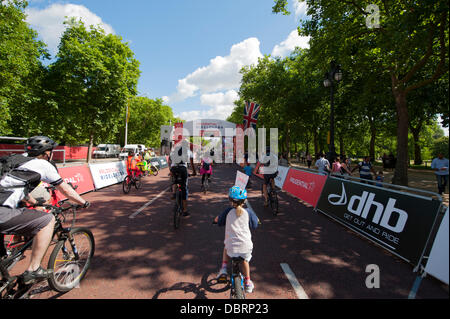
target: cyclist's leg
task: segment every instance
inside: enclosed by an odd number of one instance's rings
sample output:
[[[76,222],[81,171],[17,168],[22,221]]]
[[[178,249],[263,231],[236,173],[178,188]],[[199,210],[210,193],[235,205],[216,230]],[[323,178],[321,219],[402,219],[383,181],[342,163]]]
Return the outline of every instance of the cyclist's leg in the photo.
[[[180,176],[182,180],[181,187],[182,191],[183,205],[183,213],[186,214],[187,212],[188,191],[188,172],[186,167],[182,167],[180,170]]]
[[[270,181],[270,179],[268,175],[264,175],[263,191],[263,195],[265,200],[265,206],[269,205],[268,204],[268,195],[267,188],[268,184]]]
[[[225,247],[224,246],[222,257],[222,263],[218,274],[216,278],[218,279],[223,276],[226,276],[228,273],[227,269],[230,259],[227,253],[227,251]]]
[[[202,174],[202,181],[201,182],[203,186],[206,176],[206,174]]]
[[[0,224],[0,232],[11,233],[28,237],[34,237],[30,262],[27,268],[27,271],[34,271],[38,269],[53,236],[53,232],[55,223],[55,219],[53,215],[45,212],[28,209],[10,209],[1,207],[0,209],[8,209],[10,213],[14,216],[5,223]]]

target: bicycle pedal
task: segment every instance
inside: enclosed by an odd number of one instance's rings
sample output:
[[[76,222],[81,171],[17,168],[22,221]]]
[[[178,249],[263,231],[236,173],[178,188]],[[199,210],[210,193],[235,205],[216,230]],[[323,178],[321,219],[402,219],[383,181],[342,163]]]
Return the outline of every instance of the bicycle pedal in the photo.
[[[228,282],[227,275],[222,275],[218,278],[217,279],[218,283],[226,283]]]

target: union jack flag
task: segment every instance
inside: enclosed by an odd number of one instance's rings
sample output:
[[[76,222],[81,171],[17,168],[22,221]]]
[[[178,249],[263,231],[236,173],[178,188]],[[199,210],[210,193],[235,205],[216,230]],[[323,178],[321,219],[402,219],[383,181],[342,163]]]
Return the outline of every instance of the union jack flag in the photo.
[[[260,109],[261,105],[254,103],[256,102],[250,102],[246,101],[245,103],[244,110],[243,122],[244,126],[244,130],[250,127],[250,125],[256,130],[257,119],[259,114]]]

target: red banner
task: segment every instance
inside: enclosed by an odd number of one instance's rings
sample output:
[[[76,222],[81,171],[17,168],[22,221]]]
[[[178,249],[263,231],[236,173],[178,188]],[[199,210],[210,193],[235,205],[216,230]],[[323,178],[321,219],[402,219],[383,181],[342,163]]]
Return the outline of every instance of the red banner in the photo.
[[[77,186],[76,193],[81,194],[94,190],[94,184],[92,178],[91,173],[87,165],[81,165],[79,166],[74,166],[70,167],[58,168],[59,173],[63,180],[67,183],[71,182],[73,186]],[[57,194],[60,200],[67,198],[61,194],[58,191]]]
[[[63,161],[65,155],[65,160],[87,159],[88,146],[57,146],[53,153],[53,160],[58,161]],[[24,148],[24,144],[0,144],[0,156],[8,155],[14,153],[20,154],[25,152]],[[97,147],[92,147],[92,153],[96,148]],[[64,150],[65,154],[64,153],[62,150]]]
[[[308,172],[295,169],[290,169],[287,175],[283,186],[283,190],[308,203],[315,207],[319,199],[320,195],[325,183],[327,176]]]

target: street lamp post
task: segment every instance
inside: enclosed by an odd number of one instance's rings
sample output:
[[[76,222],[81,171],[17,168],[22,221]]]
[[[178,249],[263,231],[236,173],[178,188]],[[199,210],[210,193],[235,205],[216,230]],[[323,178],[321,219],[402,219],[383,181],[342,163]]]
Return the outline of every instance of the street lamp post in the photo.
[[[330,134],[329,147],[329,151],[327,155],[327,159],[329,160],[330,164],[332,164],[337,155],[335,150],[334,139],[334,87],[336,83],[342,80],[342,71],[340,65],[333,61],[330,63],[331,69],[325,74],[324,85],[326,87],[330,87]]]

